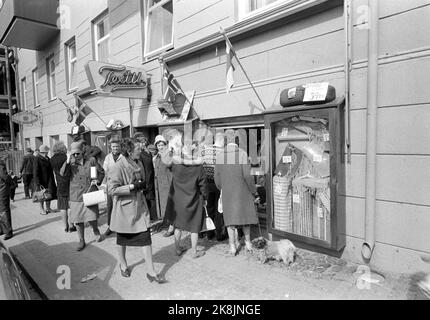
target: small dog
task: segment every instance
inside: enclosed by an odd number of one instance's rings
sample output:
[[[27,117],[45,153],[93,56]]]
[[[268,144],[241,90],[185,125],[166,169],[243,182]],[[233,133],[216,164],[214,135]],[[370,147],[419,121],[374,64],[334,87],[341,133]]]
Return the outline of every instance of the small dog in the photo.
[[[284,264],[289,265],[294,262],[296,252],[296,248],[293,243],[289,240],[285,239],[278,241],[270,241],[265,239],[261,237],[253,240],[252,243],[254,247],[258,250],[259,254],[259,259],[261,263],[266,263],[268,260],[273,259],[279,261],[283,260]]]

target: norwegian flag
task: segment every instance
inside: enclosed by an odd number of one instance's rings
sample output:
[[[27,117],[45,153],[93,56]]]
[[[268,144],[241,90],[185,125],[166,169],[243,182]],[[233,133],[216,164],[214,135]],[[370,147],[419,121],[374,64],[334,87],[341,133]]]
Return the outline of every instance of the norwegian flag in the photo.
[[[167,101],[171,102],[175,101],[175,99],[176,95],[183,92],[178,82],[175,78],[173,74],[166,68],[164,68],[164,75],[163,77],[165,82],[165,86],[164,99]]]
[[[77,101],[77,105],[75,108],[76,113],[76,117],[75,124],[78,126],[82,124],[82,123],[89,114],[95,112],[77,95],[75,95]]]
[[[236,55],[234,50],[231,46],[229,42],[230,41],[226,41],[226,92],[229,93],[235,82],[234,79],[234,74],[235,68],[232,61],[234,56]]]

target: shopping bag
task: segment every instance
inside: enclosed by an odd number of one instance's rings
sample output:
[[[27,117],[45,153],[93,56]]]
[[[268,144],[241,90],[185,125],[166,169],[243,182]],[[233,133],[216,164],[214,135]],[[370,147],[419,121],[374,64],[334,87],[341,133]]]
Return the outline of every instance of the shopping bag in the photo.
[[[222,190],[220,193],[220,196],[218,200],[218,211],[219,213],[223,213],[222,198]]]
[[[99,189],[95,183],[96,182],[92,182],[89,188],[86,193],[83,194],[83,200],[84,206],[88,207],[100,204],[105,202],[106,200],[105,192],[103,190]],[[95,191],[90,192],[90,190],[93,185],[95,186],[97,190]]]
[[[204,206],[205,217],[202,230],[201,231],[201,232],[212,231],[210,230],[215,230],[216,228],[213,221],[212,220],[208,215],[206,206]]]
[[[33,193],[33,202],[42,202],[52,200],[52,194],[42,186],[40,186],[40,190]]]

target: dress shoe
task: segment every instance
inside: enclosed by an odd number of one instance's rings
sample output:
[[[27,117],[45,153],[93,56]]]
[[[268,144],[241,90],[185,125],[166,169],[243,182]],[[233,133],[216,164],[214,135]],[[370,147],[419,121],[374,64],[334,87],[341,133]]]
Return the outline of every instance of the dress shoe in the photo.
[[[152,283],[154,281],[155,281],[160,284],[166,283],[166,280],[158,274],[156,276],[152,276],[147,273],[146,275],[148,280]]]
[[[95,241],[97,242],[101,242],[105,239],[104,235],[98,234],[99,235],[95,235]]]
[[[173,229],[172,231],[166,231],[163,235],[163,237],[169,237],[173,235],[174,233]]]
[[[80,241],[79,244],[78,248],[77,246],[77,251],[82,251],[85,247],[86,245],[84,241]]]
[[[180,248],[176,248],[175,251],[175,252],[177,256],[181,256],[183,253],[187,251],[187,249],[182,247],[178,247]]]
[[[77,230],[75,226],[71,226],[73,227],[69,227],[68,230],[70,233],[78,231]]]
[[[104,236],[106,237],[110,236],[113,232],[109,229],[111,228],[109,228],[105,231]]]
[[[121,274],[124,277],[128,277],[126,278],[130,277],[131,274],[129,269],[127,266],[124,271],[122,268],[120,263],[120,265],[119,266]]]
[[[6,234],[4,238],[4,240],[7,240],[13,237],[13,232],[10,232]]]
[[[42,215],[46,215],[49,213],[46,211],[40,211],[40,214]]]
[[[205,255],[205,252],[203,251],[196,251],[195,253],[194,251],[192,258],[195,259],[199,258]]]

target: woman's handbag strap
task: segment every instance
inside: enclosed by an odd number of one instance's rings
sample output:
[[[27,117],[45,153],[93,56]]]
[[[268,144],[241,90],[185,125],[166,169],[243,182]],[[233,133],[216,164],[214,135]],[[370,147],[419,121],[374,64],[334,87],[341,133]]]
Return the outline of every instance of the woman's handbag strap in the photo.
[[[100,190],[98,186],[97,185],[97,181],[96,180],[92,180],[90,185],[87,191],[85,192],[88,193],[93,185],[95,185],[98,190]]]

